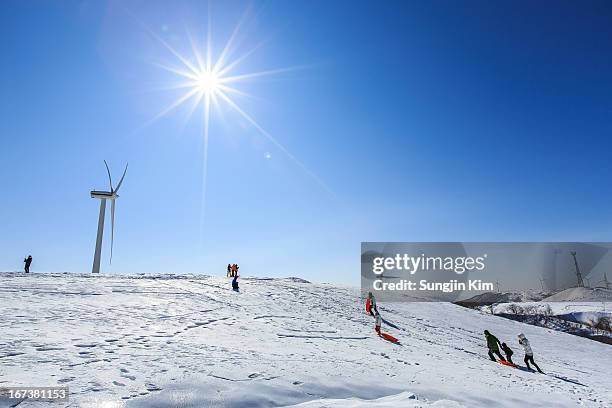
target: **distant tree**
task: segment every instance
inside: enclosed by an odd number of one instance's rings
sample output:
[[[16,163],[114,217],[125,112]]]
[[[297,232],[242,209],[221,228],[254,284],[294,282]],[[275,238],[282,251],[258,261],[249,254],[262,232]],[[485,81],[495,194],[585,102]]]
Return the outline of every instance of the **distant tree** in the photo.
[[[524,314],[524,310],[520,305],[513,303],[507,307],[508,312],[511,314],[520,315],[520,314]]]
[[[609,332],[612,331],[611,323],[611,319],[607,316],[603,316],[599,318],[595,327],[600,330]]]

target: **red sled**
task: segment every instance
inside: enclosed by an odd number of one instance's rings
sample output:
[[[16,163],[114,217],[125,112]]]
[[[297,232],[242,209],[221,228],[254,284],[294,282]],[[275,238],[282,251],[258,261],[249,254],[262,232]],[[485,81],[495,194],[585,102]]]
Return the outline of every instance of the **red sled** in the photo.
[[[499,360],[498,362],[501,364],[508,366],[515,367],[513,368],[518,368],[518,366],[507,361]]]
[[[380,333],[380,336],[386,340],[387,340],[393,343],[399,344],[399,340],[398,339],[394,337],[389,334],[385,333]]]

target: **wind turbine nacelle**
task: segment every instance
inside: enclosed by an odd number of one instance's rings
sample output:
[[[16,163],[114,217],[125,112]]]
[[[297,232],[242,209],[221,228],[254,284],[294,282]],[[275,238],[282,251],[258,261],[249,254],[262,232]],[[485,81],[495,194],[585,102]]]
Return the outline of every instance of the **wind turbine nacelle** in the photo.
[[[95,191],[95,190],[90,192],[92,198],[103,199],[115,199],[119,196],[116,193],[103,191]]]

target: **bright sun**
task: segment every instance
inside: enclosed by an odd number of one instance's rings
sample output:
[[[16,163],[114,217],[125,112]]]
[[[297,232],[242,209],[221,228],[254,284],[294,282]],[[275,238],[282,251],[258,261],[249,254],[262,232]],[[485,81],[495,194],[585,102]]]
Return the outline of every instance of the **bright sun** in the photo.
[[[215,72],[204,70],[197,73],[197,80],[194,85],[198,88],[201,93],[208,94],[213,94],[217,93],[220,89],[221,84],[220,79]]]

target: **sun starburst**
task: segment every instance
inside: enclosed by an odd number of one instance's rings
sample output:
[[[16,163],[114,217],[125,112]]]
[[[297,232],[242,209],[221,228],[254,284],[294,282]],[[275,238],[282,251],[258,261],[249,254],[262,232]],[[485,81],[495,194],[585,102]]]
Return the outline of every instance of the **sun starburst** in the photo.
[[[187,120],[197,111],[202,111],[204,150],[203,189],[202,196],[202,224],[204,215],[206,187],[209,129],[212,108],[223,104],[234,111],[285,154],[323,188],[329,193],[334,194],[318,176],[310,170],[242,108],[232,96],[251,96],[237,87],[239,83],[285,72],[303,68],[303,66],[236,74],[236,69],[264,43],[260,43],[252,49],[239,55],[231,61],[229,57],[235,53],[235,42],[247,13],[243,17],[235,27],[229,39],[216,59],[213,59],[210,13],[209,13],[207,38],[205,47],[200,47],[191,35],[187,35],[191,48],[192,53],[187,57],[180,53],[166,41],[146,26],[147,31],[175,57],[174,66],[155,64],[183,81],[169,89],[185,89],[184,93],[154,117],[151,121],[156,120],[185,104],[190,104]],[[267,154],[267,159],[272,156]]]

